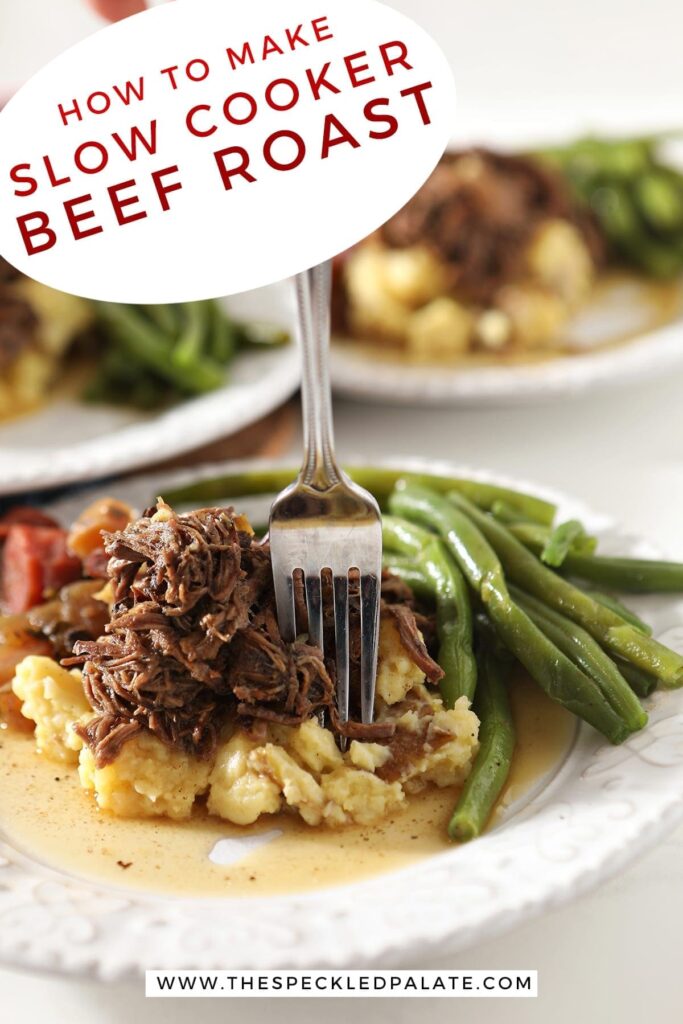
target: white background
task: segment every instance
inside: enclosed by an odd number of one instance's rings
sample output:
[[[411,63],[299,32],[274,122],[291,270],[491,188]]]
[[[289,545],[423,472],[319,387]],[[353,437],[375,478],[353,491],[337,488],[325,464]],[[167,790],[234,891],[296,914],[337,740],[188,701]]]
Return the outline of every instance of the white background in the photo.
[[[233,1004],[182,1001],[145,1004],[139,987],[118,987],[39,978],[0,971],[0,1007],[17,1024],[68,1020],[75,1024],[116,1024],[122,1021],[220,1021],[238,1013],[241,1024],[264,1021],[274,1014],[289,1023],[314,1024],[322,1011],[330,1024],[347,1020],[350,1010],[376,1022],[441,1021],[575,1024],[577,1019],[635,1024],[645,1019],[664,1024],[680,1020],[683,1000],[680,935],[683,921],[683,832],[682,828],[637,865],[590,896],[458,956],[407,967],[538,968],[540,998],[536,1001],[426,1002],[373,1000],[363,1015],[362,1001],[319,1004],[314,999],[277,1004],[252,1001]],[[393,5],[416,18],[441,41],[453,64],[461,95],[457,134],[472,139],[537,138],[591,125],[630,129],[683,125],[683,3],[673,0],[576,0],[560,4],[546,0],[401,0]],[[336,409],[338,441],[343,454],[446,456],[565,488],[632,529],[649,535],[673,555],[683,559],[683,376],[634,390],[570,400],[545,407],[428,412],[338,402]],[[74,0],[0,0],[0,80],[16,82],[100,23]]]

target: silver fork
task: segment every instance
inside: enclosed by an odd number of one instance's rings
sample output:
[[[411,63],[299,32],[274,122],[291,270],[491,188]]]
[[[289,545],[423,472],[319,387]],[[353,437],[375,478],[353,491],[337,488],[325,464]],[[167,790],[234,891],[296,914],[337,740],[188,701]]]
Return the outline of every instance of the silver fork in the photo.
[[[323,648],[323,618],[321,572],[329,569],[333,578],[337,700],[338,716],[343,723],[349,720],[349,573],[355,570],[360,576],[361,647],[361,717],[363,724],[373,721],[378,640],[382,542],[380,510],[373,496],[353,483],[337,464],[334,449],[329,363],[331,266],[328,262],[297,275],[296,284],[303,360],[302,397],[304,460],[298,479],[278,496],[271,507],[269,534],[279,626],[284,640],[293,640],[297,633],[293,576],[298,569],[303,574],[311,644]]]

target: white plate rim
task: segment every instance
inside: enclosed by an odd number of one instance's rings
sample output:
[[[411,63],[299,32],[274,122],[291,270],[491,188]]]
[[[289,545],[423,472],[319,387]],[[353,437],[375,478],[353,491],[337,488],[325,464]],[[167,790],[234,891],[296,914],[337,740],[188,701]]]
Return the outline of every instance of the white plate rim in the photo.
[[[35,863],[0,838],[0,961],[14,966],[109,979],[138,976],[146,968],[251,968],[387,966],[436,953],[455,952],[576,897],[617,872],[653,845],[683,818],[683,691],[659,692],[647,701],[652,721],[647,730],[615,749],[586,727],[581,727],[574,749],[551,784],[503,827],[465,847],[448,851],[390,875],[324,892],[247,900],[194,900],[137,893],[76,879]],[[611,522],[554,490],[440,461],[394,459],[375,463],[430,473],[470,475],[486,481],[519,487],[558,502],[564,515],[580,515],[591,528],[616,537]],[[173,487],[198,477],[247,469],[255,463],[230,463],[189,472],[147,477],[143,485],[155,492],[164,478]],[[683,602],[664,600],[655,624],[658,631],[683,621]],[[622,546],[635,553],[649,553],[644,545],[622,536]]]

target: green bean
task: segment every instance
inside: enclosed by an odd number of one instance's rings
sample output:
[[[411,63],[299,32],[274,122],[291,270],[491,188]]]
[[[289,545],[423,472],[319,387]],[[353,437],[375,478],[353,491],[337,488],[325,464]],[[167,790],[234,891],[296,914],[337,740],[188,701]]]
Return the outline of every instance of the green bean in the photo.
[[[598,685],[601,691],[615,711],[627,724],[633,732],[646,726],[647,716],[629,685],[613,662],[589,633],[573,622],[517,588],[511,586],[510,591],[512,597],[554,644],[561,650]]]
[[[633,183],[633,190],[636,203],[642,215],[654,231],[666,233],[680,231],[683,227],[683,191],[678,185],[677,180],[670,177],[664,169],[654,168],[639,176]]]
[[[540,529],[548,529],[547,517],[541,521],[537,520],[531,520],[528,515],[523,514],[515,507],[511,505],[505,500],[499,499],[492,503],[490,510],[493,515],[502,522],[508,524],[524,524],[536,527]]]
[[[480,721],[479,736],[479,750],[448,826],[449,837],[454,840],[467,841],[477,837],[483,830],[509,775],[516,740],[514,724],[506,687],[503,665],[489,649],[481,654],[479,661],[479,680],[475,702],[475,708]]]
[[[614,178],[629,182],[636,175],[643,172],[648,168],[651,157],[650,147],[639,140],[604,140],[595,139],[586,141],[582,152],[587,155],[592,146],[592,154],[595,159],[595,165],[592,173],[609,178]]]
[[[382,518],[382,534],[383,548],[399,552],[404,555],[419,556],[422,551],[434,538],[434,534],[423,528],[402,518],[384,514]]]
[[[157,408],[168,396],[168,386],[157,376],[140,368],[116,348],[112,347],[104,352],[94,376],[82,393],[82,398],[87,402],[126,405],[146,410]]]
[[[551,542],[553,531],[547,527],[528,522],[506,523],[511,533],[527,547],[540,557],[542,553]],[[567,553],[563,556],[565,560],[569,552],[581,554],[593,554],[597,546],[597,538],[584,534],[578,534],[573,537]]]
[[[438,532],[450,550],[472,589],[478,593],[502,641],[550,697],[590,723],[614,743],[622,742],[629,734],[629,728],[614,711],[595,683],[579,669],[559,650],[512,600],[507,590],[500,561],[482,533],[469,517],[443,497],[411,481],[403,485],[390,499],[390,509],[395,514],[404,516]]]
[[[563,565],[563,570],[575,577],[620,591],[634,593],[676,593],[683,592],[683,563],[655,560],[580,555],[572,552],[567,557]]]
[[[604,159],[602,171],[606,176],[618,178],[627,181],[633,180],[635,176],[646,171],[651,161],[651,147],[647,142],[637,139],[609,140],[604,143]]]
[[[524,666],[532,677],[551,698],[593,726],[615,744],[623,742],[633,730],[619,717],[593,681],[557,648],[520,608],[510,599],[509,594],[492,580],[487,580],[482,588],[481,597],[503,642]]]
[[[171,304],[148,304],[141,307],[154,324],[166,335],[170,337],[174,337],[178,335],[180,331],[180,320],[178,314],[178,306]]]
[[[587,590],[586,593],[599,603],[610,609],[622,618],[626,622],[632,625],[646,635],[651,636],[652,632],[651,627],[637,616],[634,612],[613,596],[599,591]]]
[[[147,368],[185,393],[204,392],[219,386],[223,379],[223,372],[212,363],[199,359],[190,365],[181,367],[176,366],[171,357],[172,349],[168,339],[134,307],[108,302],[97,302],[96,307],[100,320],[113,337],[119,347],[131,360]]]
[[[591,196],[591,204],[607,236],[630,261],[653,276],[662,279],[670,278],[678,273],[683,265],[683,260],[676,246],[658,240],[648,235],[628,192],[623,185],[614,182],[600,185]]]
[[[395,517],[385,516],[383,520],[383,542],[396,547],[405,554],[413,557],[419,569],[430,582],[436,596],[437,629],[440,645],[437,659],[445,674],[439,684],[445,705],[450,708],[463,694],[471,703],[476,687],[476,664],[473,652],[473,627],[470,600],[466,582],[442,541],[427,530]]]
[[[433,582],[419,566],[411,559],[405,556],[384,550],[383,558],[383,568],[400,578],[408,585],[419,600],[426,602],[434,602],[435,596]]]
[[[445,705],[452,708],[459,697],[464,695],[471,701],[476,688],[477,678],[476,662],[472,650],[472,629],[470,599],[465,586],[459,587],[462,576],[449,558],[449,572],[438,571],[443,581],[438,585],[436,572],[429,566],[429,548],[418,565],[405,556],[386,553],[383,562],[384,567],[407,583],[419,599],[425,601],[436,601],[437,613],[437,629],[439,634],[440,646],[437,661],[446,674],[440,682],[440,690]]]
[[[586,532],[582,524],[577,520],[568,520],[554,528],[543,547],[540,557],[543,562],[552,567],[561,566],[577,541],[584,536]]]
[[[295,466],[259,469],[242,472],[222,474],[165,491],[165,499],[173,504],[187,504],[208,502],[267,494],[276,494],[292,483],[299,471]]]
[[[650,593],[683,592],[683,564],[669,561],[636,559],[594,555],[594,548],[597,544],[596,539],[588,536],[575,538],[562,563],[562,568],[570,575],[619,590],[634,593]],[[508,526],[509,531],[528,548],[540,557],[550,537],[548,529],[529,523],[513,523]]]
[[[445,674],[440,683],[440,690],[445,706],[451,709],[460,697],[465,696],[471,703],[477,684],[477,667],[473,652],[473,628],[470,598],[465,580],[442,541],[436,539],[421,552],[420,563],[429,579],[433,582],[436,594],[436,612],[439,641],[438,661]]]
[[[226,314],[218,301],[214,300],[210,303],[209,348],[209,353],[216,362],[222,365],[228,364],[235,354],[237,344],[237,335],[235,325]]]
[[[639,697],[643,698],[649,696],[658,686],[659,680],[631,663],[619,658],[615,658],[615,663],[619,671],[629,684],[631,688]]]
[[[402,487],[394,492],[389,501],[389,507],[394,516],[402,516],[439,534],[448,545],[461,568],[469,584],[475,591],[480,592],[483,584],[489,577],[502,580],[502,570],[495,554],[476,526],[451,505],[445,498],[413,481],[406,481]]]
[[[580,199],[592,207],[603,233],[612,246],[613,254],[652,276],[664,279],[678,275],[683,268],[683,180],[678,172],[658,159],[657,146],[668,134],[664,133],[657,136],[627,139],[582,138],[568,146],[541,151],[538,155],[551,161],[566,178]]]
[[[620,655],[661,680],[664,686],[673,687],[683,685],[683,657],[665,647],[624,621],[621,617],[540,563],[516,538],[512,533],[490,516],[482,513],[460,494],[451,493],[450,499],[454,506],[480,529],[498,555],[511,581],[584,627],[597,640],[614,654]]]
[[[182,368],[194,365],[204,354],[204,347],[209,333],[212,314],[210,301],[201,301],[184,303],[183,310],[185,322],[181,333],[172,351],[172,358],[175,365]]]
[[[602,183],[594,190],[591,196],[591,204],[610,240],[628,250],[639,243],[642,229],[638,215],[626,188],[612,182],[606,184]]]
[[[498,500],[493,503],[490,510],[492,515],[500,521],[508,525],[522,523],[528,523],[527,519],[520,517],[518,512],[504,501]]]
[[[548,160],[560,167],[573,181],[600,176],[630,180],[634,175],[646,169],[650,161],[650,148],[640,140],[609,140],[600,138],[586,137],[576,140],[564,146],[550,147],[536,151],[536,155]]]
[[[495,501],[505,501],[510,509],[514,509],[525,518],[547,525],[552,524],[557,509],[554,505],[535,496],[490,484],[463,478],[455,478],[450,487],[448,477],[390,471],[393,477],[392,490],[400,478],[412,479],[441,493],[445,493],[452,489],[462,494],[483,509],[490,509]],[[352,473],[357,482],[371,490],[375,470],[360,472],[361,477],[365,475],[365,482]]]
[[[383,508],[398,481],[404,478],[420,481],[442,494],[455,489],[484,509],[490,509],[496,501],[503,500],[524,518],[548,525],[552,524],[556,510],[554,505],[537,497],[490,484],[454,477],[420,475],[397,469],[352,466],[344,468],[354,481],[371,492]],[[228,496],[232,498],[279,492],[292,482],[298,472],[298,468],[289,467],[223,474],[167,492],[167,500],[176,503],[187,503],[219,500]]]

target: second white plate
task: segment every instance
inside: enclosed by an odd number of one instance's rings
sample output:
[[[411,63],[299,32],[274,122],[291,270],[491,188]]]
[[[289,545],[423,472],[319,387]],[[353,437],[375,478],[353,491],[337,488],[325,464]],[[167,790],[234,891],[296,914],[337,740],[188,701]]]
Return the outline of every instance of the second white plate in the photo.
[[[180,403],[156,415],[119,407],[85,404],[72,397],[56,397],[37,411],[0,425],[0,495],[44,489],[70,483],[95,480],[166,460],[232,434],[263,417],[288,399],[298,387],[300,376],[300,356],[294,340],[289,345],[242,352],[230,367],[230,375],[225,385],[214,392]],[[285,283],[226,299],[226,305],[238,319],[269,321],[294,331],[290,290]]]

